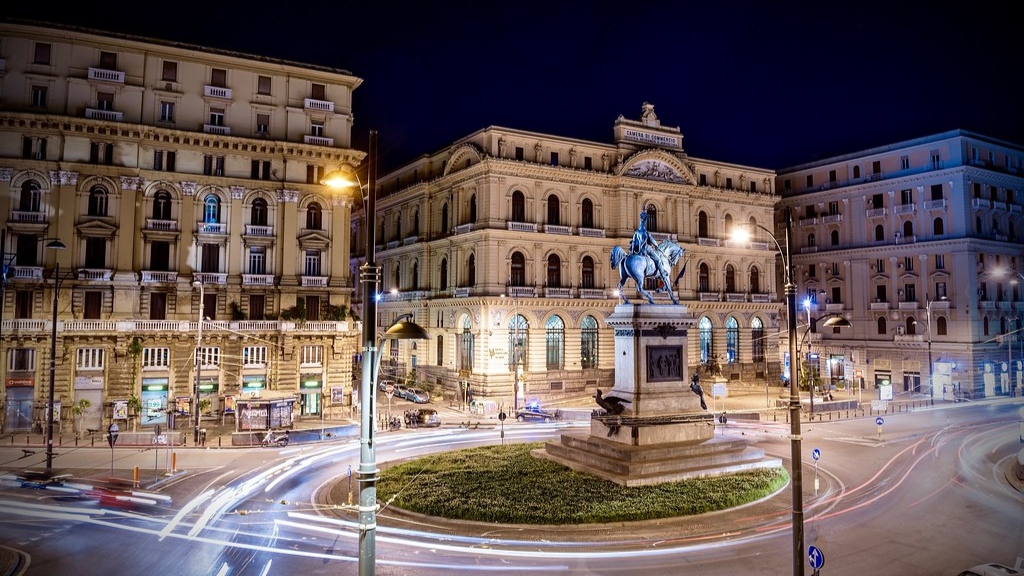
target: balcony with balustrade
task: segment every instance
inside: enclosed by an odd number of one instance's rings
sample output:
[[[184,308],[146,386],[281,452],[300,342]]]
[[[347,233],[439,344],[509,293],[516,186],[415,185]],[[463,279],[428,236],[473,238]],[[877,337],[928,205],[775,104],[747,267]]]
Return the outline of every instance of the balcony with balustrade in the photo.
[[[146,219],[145,229],[149,231],[178,231],[178,221],[173,220]]]
[[[572,289],[563,287],[544,287],[544,296],[548,298],[560,298],[564,299],[572,297]]]
[[[604,229],[590,228],[579,227],[577,230],[577,236],[584,237],[602,238],[606,237]]]
[[[303,101],[303,109],[308,112],[327,113],[334,113],[334,104],[332,101],[328,101],[311,98],[305,98]]]
[[[113,277],[113,270],[109,269],[83,268],[79,268],[76,273],[76,277],[78,280],[91,281],[110,281]]]
[[[227,273],[196,272],[193,275],[193,282],[197,281],[205,285],[226,285]]]
[[[304,135],[303,139],[305,144],[320,146],[330,147],[334,145],[334,139],[329,137],[320,136],[312,135]]]
[[[243,286],[274,286],[275,277],[271,274],[242,274],[242,282]]]
[[[244,225],[244,236],[268,238],[274,236],[274,230],[273,226],[255,225]]]
[[[582,299],[603,299],[607,298],[606,289],[590,288],[579,288],[579,297]]]
[[[41,211],[16,211],[18,210],[12,212],[11,221],[19,223],[46,223],[46,213]]]
[[[567,226],[558,225],[550,224],[545,224],[544,227],[544,232],[549,234],[566,235],[571,235],[571,227]]]
[[[201,222],[197,223],[196,234],[205,234],[226,235],[226,224],[222,223],[215,223]]]
[[[172,283],[176,282],[178,273],[175,271],[151,271],[145,270],[140,273],[142,283],[146,284],[161,283]]]
[[[328,285],[329,277],[323,276],[304,276],[306,275],[300,277],[300,285],[303,287],[325,287]]]
[[[507,230],[511,231],[520,232],[537,232],[538,225],[534,223],[507,221],[506,224]]]
[[[204,88],[204,97],[225,100],[231,100],[233,95],[232,89],[228,88],[206,85]]]
[[[872,208],[867,210],[866,213],[867,218],[881,218],[887,216],[887,209],[883,207],[884,208]]]
[[[945,209],[947,204],[946,199],[940,199],[936,200],[927,201],[923,204],[926,211],[941,210]]]
[[[89,119],[113,122],[121,122],[123,118],[123,113],[118,111],[96,109],[94,108],[85,108],[85,118]]]
[[[231,131],[229,127],[221,125],[203,124],[203,132],[205,133],[217,135],[230,135]]]
[[[88,81],[93,82],[97,82],[119,84],[123,85],[125,82],[125,72],[121,71],[90,67],[88,68],[87,77]]]
[[[8,268],[8,280],[43,281],[43,266],[25,266],[15,265]]]

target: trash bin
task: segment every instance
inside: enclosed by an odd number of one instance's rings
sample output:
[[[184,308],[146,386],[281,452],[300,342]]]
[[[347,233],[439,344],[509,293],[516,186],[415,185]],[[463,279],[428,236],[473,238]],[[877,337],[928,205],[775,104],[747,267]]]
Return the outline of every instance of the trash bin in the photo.
[[[199,430],[199,443],[200,445],[204,445],[206,444],[207,434],[207,429],[203,428]]]

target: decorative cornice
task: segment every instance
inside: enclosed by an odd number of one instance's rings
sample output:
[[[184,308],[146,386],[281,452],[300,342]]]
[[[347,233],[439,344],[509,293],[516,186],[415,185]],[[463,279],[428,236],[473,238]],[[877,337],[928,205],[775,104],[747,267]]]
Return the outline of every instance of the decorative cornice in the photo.
[[[245,193],[245,188],[242,186],[233,185],[229,187],[230,195],[233,200],[239,200],[243,198]]]
[[[198,187],[197,183],[193,181],[181,181],[179,184],[180,187],[184,196],[193,196],[197,193]]]
[[[122,190],[139,191],[144,185],[144,181],[141,177],[135,176],[120,176],[120,185]]]
[[[78,179],[78,172],[69,171],[65,171],[50,171],[50,181],[51,185],[77,185]]]
[[[12,180],[14,169],[12,168],[0,167],[0,182],[9,182]]]
[[[283,189],[278,191],[277,198],[279,203],[297,203],[299,199],[300,191]]]

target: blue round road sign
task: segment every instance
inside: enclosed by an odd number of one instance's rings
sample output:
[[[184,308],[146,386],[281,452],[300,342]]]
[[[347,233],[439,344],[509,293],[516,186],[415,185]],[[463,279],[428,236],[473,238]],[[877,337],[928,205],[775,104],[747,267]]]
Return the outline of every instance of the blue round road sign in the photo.
[[[815,448],[812,452],[812,458],[817,461],[820,457],[821,453],[819,449]]]
[[[808,549],[808,558],[811,567],[816,570],[822,568],[824,561],[824,556],[821,550],[812,545]]]
[[[876,424],[880,426],[884,424],[884,419],[880,416],[875,419]]]

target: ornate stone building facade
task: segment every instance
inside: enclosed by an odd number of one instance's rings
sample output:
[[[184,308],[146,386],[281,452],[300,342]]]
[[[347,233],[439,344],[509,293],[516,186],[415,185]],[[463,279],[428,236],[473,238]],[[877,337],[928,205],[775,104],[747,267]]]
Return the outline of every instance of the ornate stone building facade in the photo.
[[[951,131],[822,160],[782,170],[777,177],[783,207],[791,207],[794,215],[796,280],[801,294],[801,322],[813,322],[827,314],[842,314],[853,327],[812,332],[803,351],[817,355],[812,361],[825,381],[866,387],[864,400],[888,395],[927,394],[937,401],[1009,395],[1022,388],[1021,329],[1024,316],[1022,235],[1024,231],[1024,147],[965,131]]]
[[[417,378],[455,403],[465,401],[467,384],[475,399],[488,399],[503,407],[588,393],[613,385],[613,334],[604,321],[618,302],[619,272],[609,262],[613,246],[627,247],[643,210],[648,214],[648,227],[657,241],[675,240],[687,251],[673,272],[674,287],[696,319],[689,357],[693,364],[712,356],[720,357],[726,375],[734,382],[778,384],[780,372],[778,346],[782,294],[776,279],[777,250],[770,237],[755,226],[753,241],[737,243],[730,239],[734,226],[756,224],[772,230],[776,197],[773,171],[689,157],[679,128],[662,125],[652,105],[644,103],[639,120],[620,117],[613,124],[613,143],[601,143],[498,127],[482,129],[382,177],[378,182],[376,260],[382,267],[381,326],[408,312],[431,333],[431,342],[399,342],[383,351],[397,364],[416,367]],[[353,271],[361,264],[365,213],[354,212]],[[635,285],[627,283],[624,296],[637,303]],[[658,303],[670,303],[667,293],[657,294]]]
[[[65,407],[87,401],[83,428],[97,428],[114,415],[114,408],[133,396],[143,401],[142,425],[161,424],[199,388],[205,412],[230,410],[232,400],[257,394],[295,398],[296,415],[320,415],[326,407],[338,409],[350,398],[358,331],[347,314],[353,284],[348,265],[351,200],[332,197],[318,181],[328,167],[360,163],[365,153],[351,149],[352,93],[363,81],[348,72],[158,40],[16,23],[0,24],[0,228],[5,229],[3,251],[5,282],[0,300],[1,351],[5,430],[29,429],[43,418],[49,375],[51,333],[55,333],[55,398]],[[203,316],[200,382],[194,364],[201,309]],[[55,238],[67,249],[47,249]]]

